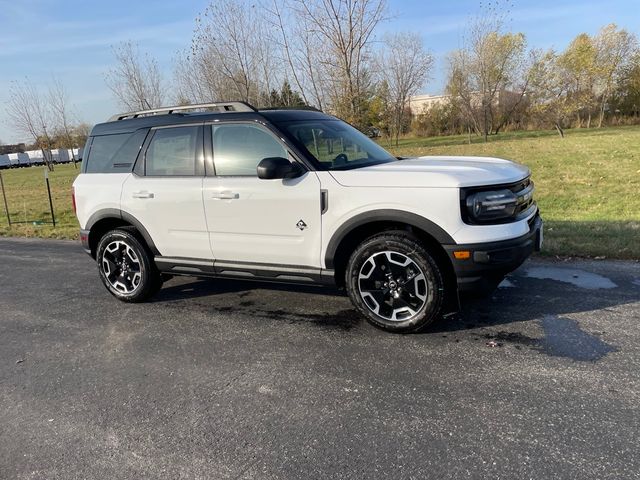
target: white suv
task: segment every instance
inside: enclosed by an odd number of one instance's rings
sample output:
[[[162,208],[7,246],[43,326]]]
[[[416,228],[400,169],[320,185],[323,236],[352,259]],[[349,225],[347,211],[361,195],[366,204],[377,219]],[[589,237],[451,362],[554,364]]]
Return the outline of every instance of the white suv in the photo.
[[[542,225],[527,168],[503,159],[466,157],[396,158],[347,123],[315,110],[258,110],[240,101],[135,112],[120,115],[94,127],[86,145],[82,171],[74,183],[74,200],[84,248],[97,262],[100,276],[107,289],[120,300],[134,302],[150,298],[173,274],[330,285],[345,288],[355,306],[373,325],[395,332],[414,332],[458,306],[458,291],[493,289],[507,273],[518,267],[542,242]]]

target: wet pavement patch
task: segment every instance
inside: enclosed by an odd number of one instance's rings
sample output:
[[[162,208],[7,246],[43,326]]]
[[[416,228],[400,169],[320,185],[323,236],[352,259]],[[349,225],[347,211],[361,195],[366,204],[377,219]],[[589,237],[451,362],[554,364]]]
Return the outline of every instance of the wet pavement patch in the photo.
[[[488,341],[487,346],[501,346],[505,344],[514,344],[516,349],[521,349],[523,345],[550,356],[569,358],[578,361],[589,361],[594,362],[601,359],[609,353],[619,350],[601,340],[597,335],[588,333],[582,330],[577,321],[549,315],[543,318],[540,322],[545,334],[543,338],[535,338],[516,332],[500,331],[496,333],[490,333],[483,335]],[[489,345],[490,341],[494,343]]]
[[[545,316],[541,322],[545,335],[541,345],[542,352],[552,356],[565,357],[580,361],[597,361],[609,353],[617,351],[618,349],[606,343],[596,336],[583,331],[576,320],[561,318],[554,316]]]
[[[495,334],[486,334],[484,335],[486,339],[495,341],[502,342],[527,346],[537,346],[541,344],[541,339],[530,337],[522,334],[518,332],[511,332],[501,331]]]
[[[524,276],[532,278],[553,280],[571,284],[584,289],[606,289],[617,288],[616,284],[604,276],[578,269],[544,266],[527,268]]]
[[[514,283],[507,278],[505,278],[498,286],[498,288],[515,288],[515,287]]]

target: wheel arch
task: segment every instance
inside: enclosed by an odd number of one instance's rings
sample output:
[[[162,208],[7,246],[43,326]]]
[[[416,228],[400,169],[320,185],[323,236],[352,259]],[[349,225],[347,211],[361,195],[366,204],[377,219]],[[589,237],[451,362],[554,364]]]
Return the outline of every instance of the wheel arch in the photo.
[[[133,215],[118,209],[103,209],[93,214],[87,222],[85,230],[89,232],[89,247],[93,258],[95,258],[98,244],[103,235],[107,232],[116,228],[125,226],[132,227],[139,233],[153,255],[160,255],[149,233],[143,225]]]
[[[344,277],[347,263],[351,254],[359,244],[367,238],[377,233],[390,230],[404,230],[410,232],[420,240],[434,257],[443,271],[447,285],[456,289],[457,285],[455,273],[451,260],[442,245],[450,245],[456,243],[446,231],[430,220],[412,213],[398,210],[379,210],[360,214],[347,221],[337,229],[329,242],[325,256],[325,265],[327,269],[333,269],[335,273],[335,282],[340,287],[344,286]]]

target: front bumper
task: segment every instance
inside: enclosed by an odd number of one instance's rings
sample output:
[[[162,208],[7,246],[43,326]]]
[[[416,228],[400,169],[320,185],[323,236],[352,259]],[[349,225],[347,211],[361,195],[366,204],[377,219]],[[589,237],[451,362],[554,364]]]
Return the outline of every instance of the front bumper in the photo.
[[[504,276],[519,267],[534,251],[538,251],[542,243],[542,230],[543,222],[538,212],[529,222],[529,232],[521,237],[504,241],[470,244],[444,245],[457,277],[458,290],[462,292],[490,290],[496,286]],[[456,258],[453,252],[465,252],[469,252],[468,258]]]

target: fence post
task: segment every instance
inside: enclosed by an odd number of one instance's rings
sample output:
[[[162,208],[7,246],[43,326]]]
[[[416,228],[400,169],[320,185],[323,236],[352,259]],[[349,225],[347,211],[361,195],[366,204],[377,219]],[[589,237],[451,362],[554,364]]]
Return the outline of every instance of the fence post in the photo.
[[[11,227],[11,220],[6,195],[3,181],[2,172],[0,172],[0,186],[2,190],[2,192],[4,203],[5,210],[9,227]]]
[[[53,226],[55,228],[56,224],[54,212],[50,187],[49,176],[49,171],[47,167],[45,167],[44,172],[46,184],[48,195],[49,203]]]

